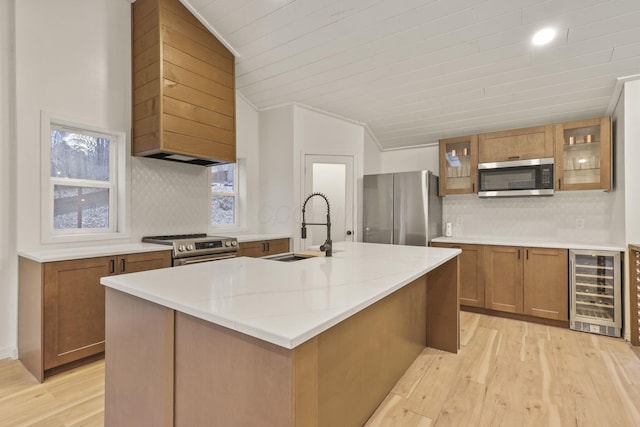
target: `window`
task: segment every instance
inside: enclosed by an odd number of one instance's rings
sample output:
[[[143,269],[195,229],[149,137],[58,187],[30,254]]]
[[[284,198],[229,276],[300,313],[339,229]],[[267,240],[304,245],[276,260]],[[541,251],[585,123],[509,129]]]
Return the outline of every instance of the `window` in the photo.
[[[238,221],[238,190],[237,169],[235,164],[225,164],[221,165],[211,166],[211,226],[230,226],[237,225]]]
[[[97,239],[123,237],[124,225],[124,184],[126,180],[123,171],[125,167],[125,137],[123,133],[91,129],[85,126],[52,120],[43,117],[43,137],[47,144],[43,152],[43,207],[43,242]]]

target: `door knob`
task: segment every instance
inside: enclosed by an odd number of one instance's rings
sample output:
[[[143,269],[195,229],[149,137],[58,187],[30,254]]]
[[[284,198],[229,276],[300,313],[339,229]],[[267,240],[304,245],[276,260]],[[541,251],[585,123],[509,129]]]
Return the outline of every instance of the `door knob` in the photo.
[[[347,236],[348,234],[349,236],[353,234],[351,230],[347,230],[346,232]]]

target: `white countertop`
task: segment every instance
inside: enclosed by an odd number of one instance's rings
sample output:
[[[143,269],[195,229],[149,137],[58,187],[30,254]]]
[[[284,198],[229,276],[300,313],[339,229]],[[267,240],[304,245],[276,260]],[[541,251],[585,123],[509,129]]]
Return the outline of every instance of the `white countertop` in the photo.
[[[246,235],[234,235],[240,243],[245,242],[249,242],[265,240],[281,239],[286,238],[290,238],[290,235],[282,234],[248,234]],[[223,234],[225,233],[220,233]]]
[[[605,251],[616,251],[623,252],[627,249],[623,246],[610,243],[595,243],[556,241],[550,239],[539,239],[519,237],[506,237],[502,238],[483,236],[463,236],[457,237],[440,237],[432,239],[432,242],[446,243],[494,245],[507,246],[539,247],[546,248]]]
[[[290,349],[317,335],[444,263],[462,252],[458,249],[433,248],[349,242],[335,243],[333,257],[319,257],[293,262],[282,262],[258,258],[242,257],[159,270],[105,277],[100,280],[103,285],[272,343]]]
[[[138,253],[171,250],[170,246],[145,243],[133,243],[131,244],[123,244],[94,246],[32,251],[19,251],[18,255],[40,263],[69,260],[73,259],[90,258],[105,256],[122,255],[134,253]]]

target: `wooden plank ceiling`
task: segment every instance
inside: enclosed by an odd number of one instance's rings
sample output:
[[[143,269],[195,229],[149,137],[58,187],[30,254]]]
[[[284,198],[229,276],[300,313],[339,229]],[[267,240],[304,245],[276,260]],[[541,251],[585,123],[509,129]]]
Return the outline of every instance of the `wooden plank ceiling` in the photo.
[[[237,89],[260,110],[295,101],[369,125],[382,148],[389,149],[435,143],[439,138],[605,115],[614,95],[617,78],[640,74],[640,0],[223,0],[180,0],[189,8],[236,53]],[[558,35],[551,45],[543,48],[531,46],[530,39],[535,31],[546,26],[557,27]]]

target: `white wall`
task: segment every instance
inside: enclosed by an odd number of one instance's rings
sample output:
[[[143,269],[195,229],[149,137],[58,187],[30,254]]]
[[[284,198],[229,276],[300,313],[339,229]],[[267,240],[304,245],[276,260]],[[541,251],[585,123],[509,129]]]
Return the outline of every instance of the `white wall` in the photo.
[[[636,159],[640,158],[640,80],[633,80],[625,83],[621,101],[623,106],[621,112],[622,126],[624,133],[624,145],[622,154],[626,160],[624,171],[624,180],[626,184],[624,188],[625,198],[624,209],[626,244],[640,245],[640,168],[638,168]],[[630,341],[630,313],[631,309],[628,298],[624,298],[625,302],[624,320],[625,324],[625,338]],[[628,274],[624,274],[625,279],[624,296],[629,295],[630,284]],[[626,266],[629,261],[627,252]]]
[[[260,201],[260,231],[266,233],[280,233],[293,235],[293,249],[298,250],[301,246],[300,232],[301,208],[304,197],[304,159],[306,154],[347,155],[354,155],[354,173],[356,177],[356,188],[361,188],[364,157],[364,129],[362,125],[311,109],[301,105],[289,105],[260,112],[260,148],[261,170]],[[356,190],[355,199],[361,198],[360,191]],[[356,207],[356,218],[361,215]]]
[[[386,173],[401,172],[421,170],[430,170],[439,176],[439,163],[438,158],[439,149],[437,145],[421,147],[411,149],[393,150],[383,152],[381,156],[381,171],[378,173]]]
[[[260,170],[261,174],[260,183],[260,209],[258,213],[259,221],[259,231],[265,233],[277,233],[290,234],[294,224],[294,198],[293,149],[294,139],[293,106],[286,106],[281,108],[260,112]]]
[[[17,156],[18,178],[18,249],[41,249],[40,234],[40,115],[43,110],[51,116],[104,129],[127,132],[131,122],[130,2],[122,0],[53,0],[47,1],[21,0],[16,3],[16,71],[18,151]]]
[[[260,207],[260,173],[261,169],[260,154],[260,125],[259,114],[255,107],[237,94],[236,99],[236,141],[237,157],[244,160],[245,181],[240,183],[242,192],[240,202],[242,206],[240,211],[245,215],[241,220],[241,227],[239,231],[253,234],[259,232],[260,226],[258,214]]]
[[[294,183],[293,187],[294,195],[294,224],[290,231],[293,236],[294,247],[295,251],[303,247],[300,234],[301,212],[302,203],[306,197],[304,185],[305,180],[304,169],[305,155],[309,154],[324,155],[337,155],[352,156],[354,160],[355,190],[354,195],[356,202],[354,209],[354,224],[358,224],[361,218],[360,208],[362,197],[362,182],[364,158],[364,127],[351,121],[341,119],[297,104],[294,108],[294,152],[293,165]],[[357,240],[358,231],[357,227],[355,231]]]
[[[626,244],[640,244],[640,169],[638,166],[638,159],[640,159],[640,79],[624,83],[624,153],[626,161],[626,167],[624,171],[626,184],[625,191],[626,195],[625,212],[625,216]]]
[[[8,357],[16,357],[15,349],[16,335],[17,299],[16,294],[17,270],[15,212],[16,199],[15,182],[15,125],[14,60],[14,0],[0,0],[0,237],[0,304],[0,359]]]

